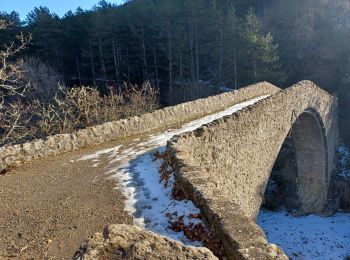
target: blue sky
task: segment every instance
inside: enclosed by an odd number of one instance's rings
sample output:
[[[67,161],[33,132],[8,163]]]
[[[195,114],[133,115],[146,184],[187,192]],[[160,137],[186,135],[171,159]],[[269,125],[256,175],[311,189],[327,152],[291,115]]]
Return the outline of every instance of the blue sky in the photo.
[[[50,10],[50,11],[55,13],[59,15],[59,16],[63,16],[67,11],[72,10],[74,11],[79,6],[85,9],[89,9],[93,6],[99,2],[99,0],[0,0],[0,11],[10,12],[15,11],[20,14],[22,20],[25,19],[27,14],[37,6],[47,6]],[[109,0],[108,2],[119,4],[125,2],[122,0]]]

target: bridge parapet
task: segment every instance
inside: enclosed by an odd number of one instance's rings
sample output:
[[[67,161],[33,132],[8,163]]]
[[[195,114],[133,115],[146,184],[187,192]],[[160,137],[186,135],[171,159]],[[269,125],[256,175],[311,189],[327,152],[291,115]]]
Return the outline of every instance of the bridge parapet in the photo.
[[[264,82],[246,87],[234,92],[230,92],[219,95],[193,101],[157,110],[151,113],[144,114],[140,116],[133,117],[79,130],[73,133],[56,135],[41,139],[16,145],[9,145],[0,147],[0,173],[10,166],[15,164],[56,155],[107,142],[142,134],[173,128],[179,125],[190,121],[225,109],[235,104],[243,102],[261,96],[275,94],[279,89],[268,82]]]
[[[298,194],[301,204],[300,211],[305,214],[310,213],[321,213],[326,204],[329,180],[333,169],[334,155],[338,140],[337,100],[310,81],[303,81],[287,89],[281,91],[265,99],[230,116],[219,119],[196,130],[174,138],[168,144],[168,150],[172,156],[178,179],[183,187],[185,192],[202,210],[209,223],[214,226],[224,243],[229,256],[234,259],[254,259],[287,258],[278,247],[269,245],[259,227],[254,223],[261,205],[264,193],[272,168],[287,135],[292,135],[296,151],[298,174]]]

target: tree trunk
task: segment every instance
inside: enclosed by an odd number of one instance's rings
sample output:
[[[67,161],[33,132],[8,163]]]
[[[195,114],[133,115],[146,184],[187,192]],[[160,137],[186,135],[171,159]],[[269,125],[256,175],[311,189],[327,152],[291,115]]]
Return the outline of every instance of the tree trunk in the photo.
[[[95,87],[96,84],[95,69],[94,60],[92,50],[92,45],[91,38],[89,38],[89,48],[90,60],[91,68],[92,76],[92,80]]]
[[[191,65],[191,78],[192,84],[194,87],[195,83],[194,68],[194,63],[193,46],[193,28],[191,18],[189,12],[188,15],[188,25],[189,37],[190,47]]]
[[[254,73],[254,80],[255,82],[254,83],[258,82],[257,81],[257,68],[255,59],[253,63]]]
[[[146,49],[144,37],[144,29],[142,19],[141,22],[141,40],[142,50],[143,66],[144,67],[143,69],[144,79],[149,79],[148,71],[147,66],[146,53]]]
[[[182,51],[180,47],[179,54],[179,64],[180,62],[179,67],[179,74],[181,87],[183,87],[183,71],[182,56]]]
[[[195,32],[194,31],[195,35],[195,47],[196,63],[196,85],[199,86],[199,59],[198,42],[198,35],[197,20],[197,16],[195,19],[195,28],[194,26]],[[202,94],[202,90],[200,94],[201,96]]]
[[[129,53],[129,49],[127,46],[127,77],[129,83],[130,81],[130,68]]]
[[[157,56],[155,47],[153,48],[154,64],[155,68],[156,82],[157,87],[159,90],[159,80],[158,69]]]
[[[238,81],[237,68],[237,62],[236,53],[234,53],[234,69],[235,77],[234,82],[235,80],[234,85],[234,89],[237,90]]]
[[[185,94],[185,90],[183,82],[183,72],[182,57],[182,51],[180,47],[179,54],[179,73],[181,88],[183,92],[183,101],[184,103],[186,99]]]
[[[103,75],[105,83],[106,86],[107,84],[107,78],[105,64],[104,58],[102,44],[102,40],[100,36],[99,38],[99,51],[100,57],[101,71]]]
[[[81,76],[80,72],[80,68],[78,58],[77,56],[75,60],[76,60],[76,65],[77,75],[80,87],[81,86],[82,86]]]
[[[299,7],[298,0],[295,0],[295,15],[297,24],[298,24],[299,18]]]
[[[220,87],[222,83],[222,70],[223,64],[222,66],[223,60],[223,32],[221,28],[220,35],[220,46],[219,63],[218,80],[218,94],[220,91]]]
[[[115,71],[116,80],[119,91],[120,93],[120,78],[119,73],[120,75],[119,70],[119,60],[118,53],[116,49],[117,48],[117,44],[115,42],[114,38],[112,39],[113,55]]]
[[[171,104],[173,100],[172,95],[173,97],[172,80],[172,47],[171,36],[170,27],[169,29],[170,23],[168,26],[168,47],[169,65],[169,91],[171,99]]]

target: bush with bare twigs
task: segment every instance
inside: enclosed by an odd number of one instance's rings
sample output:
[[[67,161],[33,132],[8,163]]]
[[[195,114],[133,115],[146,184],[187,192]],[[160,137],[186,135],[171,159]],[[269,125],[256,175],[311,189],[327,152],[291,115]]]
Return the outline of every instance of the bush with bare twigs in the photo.
[[[140,87],[133,85],[124,85],[124,89],[121,94],[111,87],[106,95],[102,95],[97,89],[90,87],[79,87],[71,88],[59,87],[59,90],[53,98],[48,102],[43,102],[40,100],[35,100],[28,102],[16,101],[4,106],[0,111],[0,145],[18,143],[55,134],[69,133],[79,129],[112,121],[153,111],[158,108],[158,91],[148,82],[146,82]]]
[[[29,90],[30,86],[29,82],[25,80],[25,70],[23,64],[24,64],[23,60],[14,60],[14,57],[19,53],[25,49],[31,40],[31,35],[26,35],[22,33],[17,35],[15,40],[3,46],[0,50],[0,109],[5,103],[5,99],[9,97],[23,96]],[[0,20],[0,29],[6,29],[7,25],[5,21]]]

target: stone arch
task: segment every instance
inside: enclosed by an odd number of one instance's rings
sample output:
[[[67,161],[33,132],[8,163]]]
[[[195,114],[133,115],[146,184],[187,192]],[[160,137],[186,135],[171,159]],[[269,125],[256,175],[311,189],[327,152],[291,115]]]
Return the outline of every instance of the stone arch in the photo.
[[[212,225],[222,241],[230,259],[270,259],[272,254],[274,259],[286,259],[281,250],[268,244],[261,229],[256,225],[255,221],[259,211],[270,174],[284,141],[290,132],[296,141],[299,159],[299,175],[302,189],[298,192],[302,197],[303,204],[301,213],[321,213],[327,202],[327,189],[334,162],[336,148],[338,144],[338,125],[337,100],[325,91],[319,88],[312,81],[303,81],[291,87],[280,91],[263,100],[232,115],[219,119],[196,130],[173,138],[168,145],[168,150],[172,157],[172,162],[175,167],[178,180],[186,195],[190,198],[200,207],[205,218]]]
[[[290,132],[294,133],[295,138],[299,138],[299,175],[303,177],[303,187],[307,187],[301,194],[303,203],[301,214],[320,213],[323,209],[327,202],[327,188],[334,161],[334,153],[338,142],[337,103],[336,99],[310,81],[303,81],[287,89],[282,90],[267,98],[230,116],[215,121],[191,133],[185,134],[173,144],[177,149],[186,152],[191,161],[190,165],[197,168],[208,181],[204,189],[212,194],[218,192],[222,193],[222,199],[229,200],[240,206],[245,215],[254,221],[259,211],[270,174],[284,141]],[[311,160],[310,146],[314,146],[314,159],[321,160],[321,165],[316,166]],[[307,192],[308,186],[316,180],[320,181],[319,185],[314,185],[314,193]],[[306,174],[313,167],[315,175]],[[182,174],[186,178],[192,178],[191,174]],[[309,130],[309,135],[304,133]],[[318,177],[314,179],[316,173]]]
[[[298,210],[294,207],[300,207],[298,212],[318,212],[322,210],[324,202],[326,199],[330,175],[328,170],[327,143],[326,132],[322,118],[316,110],[312,108],[308,108],[299,115],[292,114],[292,121],[294,122],[285,139],[292,141],[294,163],[290,163],[281,171],[273,177],[279,180],[284,180],[282,187],[287,192],[293,192],[293,194],[284,194],[288,200],[294,200],[289,202],[289,206],[293,205],[295,210]],[[276,192],[281,193],[281,189]]]
[[[322,120],[318,113],[313,109],[307,109],[301,114],[293,125],[292,130],[292,136],[296,153],[297,171],[298,196],[301,200],[301,206],[303,211],[318,212],[322,210],[323,204],[327,197],[329,178],[327,151],[328,152],[324,125]]]

